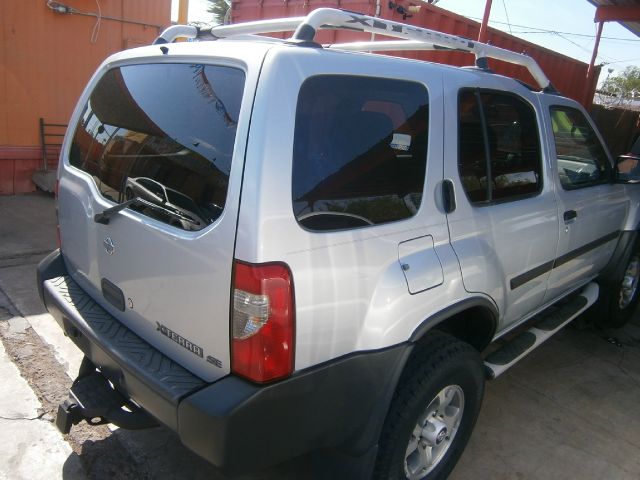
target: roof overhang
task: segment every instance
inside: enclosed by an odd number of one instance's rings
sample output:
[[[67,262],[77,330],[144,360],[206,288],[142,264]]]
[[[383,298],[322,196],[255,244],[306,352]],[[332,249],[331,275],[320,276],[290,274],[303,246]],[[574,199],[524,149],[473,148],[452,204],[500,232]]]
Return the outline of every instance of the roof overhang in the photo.
[[[607,22],[614,21],[619,23],[635,35],[640,37],[640,0],[587,0],[596,7],[594,22]]]

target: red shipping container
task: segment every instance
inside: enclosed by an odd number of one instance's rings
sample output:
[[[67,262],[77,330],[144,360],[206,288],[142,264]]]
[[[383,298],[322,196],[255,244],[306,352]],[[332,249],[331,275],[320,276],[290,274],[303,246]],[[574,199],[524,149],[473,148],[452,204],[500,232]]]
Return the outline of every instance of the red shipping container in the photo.
[[[323,7],[340,8],[374,16],[378,8],[380,18],[392,20],[476,40],[479,34],[480,23],[441,8],[421,2],[416,2],[397,0],[393,2],[379,0],[379,2],[362,0],[289,0],[234,0],[232,4],[232,19],[234,23],[265,19],[304,16],[316,9]],[[519,53],[524,53],[534,58],[559,92],[580,102],[584,101],[587,69],[587,64],[489,27],[487,43]],[[472,54],[459,52],[433,51],[406,51],[389,53],[398,56],[459,66],[473,65],[475,60]],[[538,87],[528,71],[523,67],[491,59],[489,63],[491,69],[497,73],[519,79],[537,88]],[[324,30],[317,37],[318,43],[335,43],[371,40],[371,34],[353,32],[342,30],[332,31]],[[405,19],[397,11],[398,4],[408,10],[411,6],[420,8],[419,12]],[[588,99],[593,98],[599,73],[599,66],[590,89]],[[290,36],[289,33],[273,35],[283,38]]]

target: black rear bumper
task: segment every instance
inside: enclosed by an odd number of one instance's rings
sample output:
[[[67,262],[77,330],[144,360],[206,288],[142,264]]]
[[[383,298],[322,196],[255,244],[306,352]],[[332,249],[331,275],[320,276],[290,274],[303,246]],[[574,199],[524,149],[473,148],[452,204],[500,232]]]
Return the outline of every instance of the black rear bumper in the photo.
[[[226,472],[237,474],[273,465],[322,448],[336,449],[346,454],[371,460],[367,453],[374,450],[398,377],[411,350],[411,344],[404,344],[382,350],[355,354],[297,373],[288,379],[267,385],[256,385],[232,375],[210,384],[192,374],[139,337],[101,307],[68,275],[61,252],[56,251],[42,261],[38,269],[38,287],[45,306],[72,340],[124,396],[131,399],[158,420],[176,432],[186,446]]]

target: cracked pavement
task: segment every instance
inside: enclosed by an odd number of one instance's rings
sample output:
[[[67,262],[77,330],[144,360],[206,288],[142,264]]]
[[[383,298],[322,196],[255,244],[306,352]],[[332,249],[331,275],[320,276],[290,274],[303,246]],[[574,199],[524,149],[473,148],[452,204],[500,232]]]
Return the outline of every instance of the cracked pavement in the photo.
[[[41,404],[25,379],[21,377],[18,369],[6,353],[0,342],[0,377],[3,383],[2,396],[0,396],[0,443],[3,447],[0,451],[0,479],[82,479],[86,478],[78,457],[72,458],[72,449],[62,438],[43,410]]]
[[[182,446],[175,434],[163,427],[140,431],[125,431],[108,426],[90,427],[82,423],[74,427],[69,435],[60,435],[53,424],[58,403],[65,399],[70,385],[78,370],[82,356],[41,305],[36,291],[35,270],[38,261],[55,247],[55,220],[53,198],[42,193],[12,197],[0,197],[0,376],[2,383],[0,401],[0,480],[41,479],[224,479],[219,472]],[[487,383],[484,402],[477,425],[468,447],[450,478],[454,480],[549,480],[573,478],[584,480],[640,480],[640,316],[637,312],[632,322],[621,330],[605,331],[592,328],[566,328],[495,381]],[[277,468],[248,477],[252,479],[313,478],[320,470],[319,465],[306,462],[291,468]],[[329,472],[320,477],[342,480],[339,474]]]

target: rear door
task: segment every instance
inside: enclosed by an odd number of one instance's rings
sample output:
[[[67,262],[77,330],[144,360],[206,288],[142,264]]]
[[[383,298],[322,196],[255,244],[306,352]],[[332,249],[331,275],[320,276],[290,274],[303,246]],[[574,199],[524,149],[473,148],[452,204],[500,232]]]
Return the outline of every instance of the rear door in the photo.
[[[81,113],[62,168],[59,200],[63,255],[76,281],[117,318],[157,348],[205,380],[213,380],[229,373],[229,312],[231,275],[244,144],[246,140],[250,101],[243,100],[254,87],[245,88],[247,76],[246,66],[229,61],[214,63],[151,63],[117,66],[105,72],[92,90]],[[133,197],[144,200],[110,217],[105,224],[94,221],[94,215]]]
[[[484,74],[478,74],[482,79],[453,78],[447,83],[446,106],[445,151],[453,154],[445,159],[445,177],[455,184],[457,208],[448,214],[451,242],[460,262],[464,285],[469,292],[485,292],[496,301],[501,315],[502,327],[517,321],[533,311],[542,304],[552,263],[556,252],[558,229],[557,209],[552,187],[545,176],[548,169],[541,137],[543,123],[535,106],[537,102],[535,96],[523,88],[514,89],[514,82]],[[480,89],[473,86],[480,83],[487,87]]]

